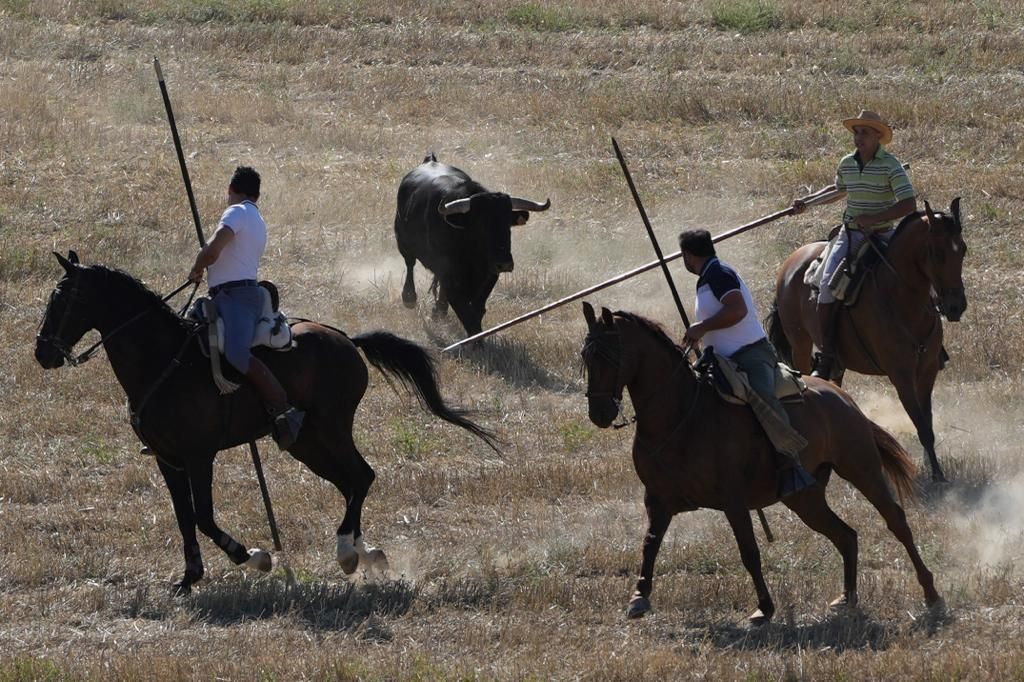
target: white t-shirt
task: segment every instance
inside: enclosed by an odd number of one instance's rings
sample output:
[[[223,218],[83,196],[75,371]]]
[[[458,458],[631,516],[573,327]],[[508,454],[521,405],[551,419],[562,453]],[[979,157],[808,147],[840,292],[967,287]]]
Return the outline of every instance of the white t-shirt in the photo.
[[[697,297],[694,314],[699,322],[716,315],[723,307],[721,300],[725,295],[733,291],[740,291],[747,308],[747,313],[739,322],[727,328],[709,331],[701,338],[704,347],[713,346],[720,355],[730,357],[741,348],[766,337],[765,331],[760,321],[749,289],[733,268],[720,261],[716,256],[706,262],[697,282]]]
[[[219,228],[226,227],[234,233],[234,237],[221,252],[216,262],[208,267],[208,281],[210,287],[238,280],[256,280],[260,261],[265,249],[267,240],[267,227],[255,203],[246,200],[240,203],[229,206],[220,219]]]

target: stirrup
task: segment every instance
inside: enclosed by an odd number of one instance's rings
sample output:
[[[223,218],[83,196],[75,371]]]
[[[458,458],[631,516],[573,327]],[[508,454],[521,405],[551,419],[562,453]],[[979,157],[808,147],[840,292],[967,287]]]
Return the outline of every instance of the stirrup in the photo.
[[[290,407],[285,411],[273,417],[272,426],[272,435],[280,450],[287,450],[295,444],[304,419],[305,413],[294,407]]]
[[[825,379],[830,381],[833,369],[834,361],[834,356],[831,354],[826,354],[820,351],[814,354],[811,376]]]
[[[778,472],[778,477],[777,496],[782,499],[808,488],[813,487],[817,485],[817,480],[812,476],[799,463],[792,466],[788,466]]]

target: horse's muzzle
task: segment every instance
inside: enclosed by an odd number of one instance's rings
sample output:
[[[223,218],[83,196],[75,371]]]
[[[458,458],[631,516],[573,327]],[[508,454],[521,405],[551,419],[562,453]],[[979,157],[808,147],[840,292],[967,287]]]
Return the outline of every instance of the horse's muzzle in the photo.
[[[939,301],[939,310],[944,317],[951,322],[958,322],[967,308],[967,301],[965,293],[963,289],[951,289],[942,291]]]
[[[506,273],[514,271],[514,261],[510,259],[507,261],[503,261],[495,263],[494,267],[496,273]]]
[[[64,354],[52,345],[41,338],[36,339],[35,357],[40,366],[46,369],[54,369],[63,366],[65,362]]]
[[[618,405],[611,397],[588,397],[588,415],[592,423],[599,428],[609,428],[619,414],[620,410]]]

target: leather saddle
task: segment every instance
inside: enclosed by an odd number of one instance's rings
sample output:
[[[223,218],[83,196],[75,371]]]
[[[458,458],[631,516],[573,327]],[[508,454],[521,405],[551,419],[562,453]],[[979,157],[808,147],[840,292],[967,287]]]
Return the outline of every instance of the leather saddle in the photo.
[[[256,326],[252,347],[264,346],[279,351],[288,351],[293,345],[292,331],[286,317],[278,308],[277,288],[270,281],[261,281],[258,288],[262,294],[263,301],[262,312]],[[210,327],[209,333],[199,335],[204,354],[208,356],[211,345],[222,355],[224,347],[224,323],[217,314],[212,299],[205,297],[197,297],[185,317],[200,325],[206,325]]]

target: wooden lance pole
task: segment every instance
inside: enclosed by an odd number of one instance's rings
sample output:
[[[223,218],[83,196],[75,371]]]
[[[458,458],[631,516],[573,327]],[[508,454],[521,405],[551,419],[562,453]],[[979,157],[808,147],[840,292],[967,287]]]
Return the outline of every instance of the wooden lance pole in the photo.
[[[596,292],[627,280],[631,278],[680,258],[683,252],[677,251],[661,258],[615,276],[609,279],[495,326],[445,347],[444,352],[451,351],[468,343],[482,339]],[[727,231],[712,238],[716,243],[793,214],[795,210],[789,207]],[[841,194],[831,186],[820,190],[821,194],[815,193],[802,199],[808,207],[823,203]]]

